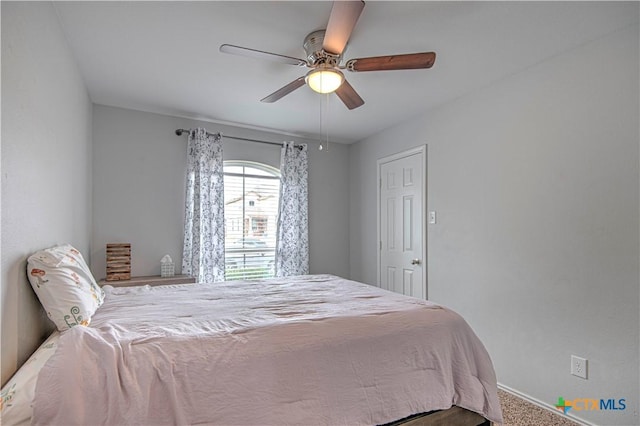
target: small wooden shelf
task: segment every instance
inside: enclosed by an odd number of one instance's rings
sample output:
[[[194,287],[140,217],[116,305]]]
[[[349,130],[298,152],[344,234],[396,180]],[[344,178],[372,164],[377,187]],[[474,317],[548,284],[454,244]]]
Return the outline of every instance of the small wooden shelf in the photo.
[[[176,275],[172,277],[150,276],[133,277],[129,280],[107,281],[104,279],[100,280],[98,284],[101,286],[108,285],[115,287],[144,286],[145,285],[156,286],[161,285],[192,284],[196,282],[196,278],[191,276],[183,275]]]

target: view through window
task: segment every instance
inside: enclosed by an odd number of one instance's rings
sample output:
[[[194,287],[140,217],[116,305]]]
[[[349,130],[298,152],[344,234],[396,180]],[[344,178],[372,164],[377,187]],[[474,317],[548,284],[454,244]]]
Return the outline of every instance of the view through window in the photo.
[[[225,280],[232,280],[274,277],[275,272],[275,245],[280,181],[277,169],[259,163],[232,161],[224,161],[225,238]]]

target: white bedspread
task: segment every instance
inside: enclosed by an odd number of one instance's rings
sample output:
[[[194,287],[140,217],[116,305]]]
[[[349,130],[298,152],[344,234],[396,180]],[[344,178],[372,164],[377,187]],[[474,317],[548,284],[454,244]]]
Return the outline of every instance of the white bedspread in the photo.
[[[422,412],[459,406],[474,411],[495,422],[502,422],[493,367],[485,348],[464,320],[455,312],[426,301],[407,297],[330,275],[320,275],[271,280],[173,286],[122,288],[105,287],[106,301],[93,318],[90,327],[75,327],[61,335],[57,350],[42,370],[37,383],[33,424],[85,425],[102,424],[138,424],[303,425],[315,424],[338,425],[380,424]]]

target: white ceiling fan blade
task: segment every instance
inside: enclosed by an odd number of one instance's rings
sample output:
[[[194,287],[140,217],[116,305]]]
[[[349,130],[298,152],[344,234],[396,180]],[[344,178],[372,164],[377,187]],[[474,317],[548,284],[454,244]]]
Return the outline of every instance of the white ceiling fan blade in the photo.
[[[304,85],[305,85],[305,78],[306,77],[302,76],[274,92],[261,100],[261,102],[272,103],[278,100],[287,95],[293,91]]]
[[[360,0],[351,0],[347,1],[334,1],[326,30],[323,46],[324,51],[336,55],[341,55],[344,50],[359,17],[365,5],[364,1]]]

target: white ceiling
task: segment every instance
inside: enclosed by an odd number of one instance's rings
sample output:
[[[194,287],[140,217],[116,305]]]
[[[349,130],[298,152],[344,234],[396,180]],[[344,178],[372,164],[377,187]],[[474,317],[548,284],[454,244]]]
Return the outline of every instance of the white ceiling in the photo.
[[[332,2],[237,2],[91,2],[54,2],[64,31],[87,85],[91,99],[95,103],[315,137],[320,129],[321,96],[305,86],[272,104],[261,103],[260,99],[305,73],[306,69],[272,62],[220,53],[219,45],[228,43],[305,59],[302,41],[310,31],[325,28]],[[433,69],[355,73],[345,72],[347,79],[365,101],[365,106],[349,111],[333,93],[324,114],[323,132],[328,129],[331,140],[347,143],[359,140],[420,113],[425,110],[486,86],[586,42],[638,22],[638,9],[634,2],[392,2],[368,1],[344,53],[344,59],[435,50],[437,58]]]

